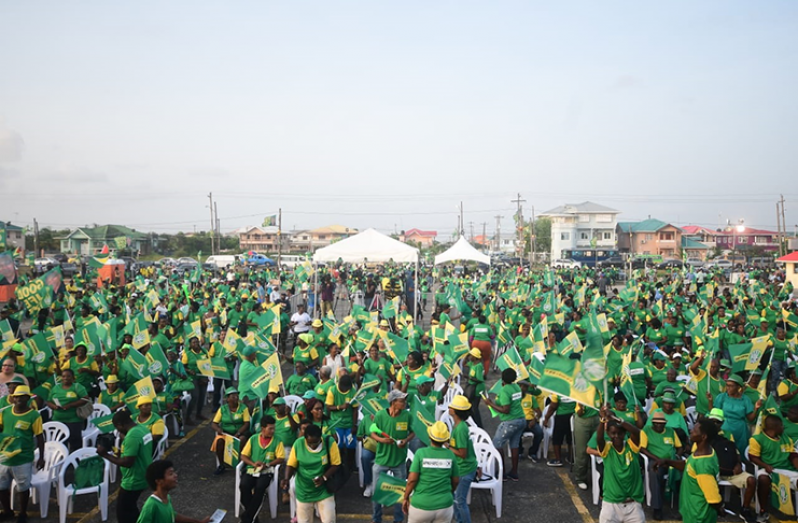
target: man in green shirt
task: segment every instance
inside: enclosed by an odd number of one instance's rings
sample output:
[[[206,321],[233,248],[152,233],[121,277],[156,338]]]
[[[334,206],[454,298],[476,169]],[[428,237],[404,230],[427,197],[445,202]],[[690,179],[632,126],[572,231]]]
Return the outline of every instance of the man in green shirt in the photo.
[[[176,488],[178,483],[178,475],[172,462],[167,460],[158,460],[149,465],[146,471],[146,479],[148,484],[154,491],[145,502],[137,521],[137,523],[173,523],[177,521],[184,523],[207,523],[211,521],[209,517],[202,520],[196,519],[183,515],[177,514],[172,504],[170,492]]]
[[[138,499],[147,486],[146,473],[147,467],[152,463],[153,449],[152,436],[148,428],[135,423],[128,410],[121,410],[114,414],[112,422],[115,428],[124,438],[122,444],[121,453],[119,457],[109,453],[110,449],[105,449],[102,445],[98,445],[97,450],[98,455],[121,468],[122,477],[117,502],[117,518],[120,523],[136,523],[139,515],[137,503]]]
[[[764,517],[759,521],[766,521],[767,514],[770,507],[771,474],[775,473],[785,476],[789,479],[790,484],[794,486],[798,477],[798,455],[795,451],[795,442],[784,433],[784,427],[782,419],[775,415],[766,415],[764,422],[763,431],[750,438],[748,452],[750,461],[758,467],[757,478],[758,493],[757,497],[760,505],[760,515]]]
[[[16,487],[20,494],[20,520],[26,517],[29,498],[31,481],[34,471],[34,441],[39,451],[39,459],[36,464],[38,470],[44,467],[44,444],[43,429],[41,417],[37,409],[30,407],[31,392],[27,385],[21,384],[16,387],[10,399],[12,406],[0,410],[0,431],[17,437],[21,444],[19,453],[6,459],[0,467],[0,500],[3,506],[3,511],[0,516],[6,515],[12,517],[10,490],[12,477],[17,482]]]
[[[640,434],[640,451],[649,458],[649,487],[651,494],[650,504],[654,513],[654,520],[662,520],[662,512],[665,482],[665,478],[668,473],[668,467],[659,460],[675,459],[677,450],[681,450],[682,443],[673,428],[667,427],[667,422],[663,411],[654,412],[651,418],[651,424],[646,426]]]
[[[604,477],[603,500],[600,517],[600,521],[612,521],[628,523],[644,523],[646,519],[642,504],[644,493],[642,478],[638,459],[640,440],[640,430],[635,426],[614,416],[606,404],[600,411],[600,422],[596,433],[597,447],[604,461],[605,472]],[[610,441],[605,441],[605,425]],[[629,439],[625,438],[628,431]]]
[[[409,413],[406,409],[406,402],[407,394],[398,390],[392,390],[388,396],[389,408],[376,413],[372,427],[371,437],[377,442],[377,449],[373,467],[373,476],[375,482],[382,472],[390,473],[395,477],[401,479],[407,479],[407,468],[405,464],[407,456],[407,445],[415,436],[410,427],[411,418]],[[382,504],[372,503],[372,523],[382,523]],[[397,503],[394,507],[394,523],[401,523],[404,518],[401,505]]]
[[[493,439],[494,446],[503,454],[503,447],[508,443],[511,450],[511,459],[512,467],[510,472],[506,474],[504,480],[509,479],[513,481],[518,481],[517,468],[518,470],[519,450],[522,435],[526,427],[526,419],[521,403],[523,395],[519,385],[515,383],[517,376],[516,371],[510,367],[502,371],[502,387],[495,401],[490,400],[487,395],[483,396],[485,403],[499,413],[500,422]]]

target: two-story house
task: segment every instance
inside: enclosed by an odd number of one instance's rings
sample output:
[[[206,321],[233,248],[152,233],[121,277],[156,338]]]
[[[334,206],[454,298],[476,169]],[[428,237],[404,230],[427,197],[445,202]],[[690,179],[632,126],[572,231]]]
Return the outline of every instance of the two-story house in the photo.
[[[589,265],[617,254],[617,240],[616,236],[617,216],[620,211],[592,202],[587,201],[579,204],[566,204],[544,212],[539,216],[549,218],[551,222],[551,259],[572,258]]]
[[[421,230],[414,228],[406,231],[402,231],[399,236],[399,240],[406,243],[412,242],[426,248],[431,247],[437,236],[437,231],[429,231]]]
[[[291,231],[291,236],[290,243],[292,249],[312,251],[319,248],[327,246],[340,240],[358,234],[357,229],[336,225],[332,225],[311,230],[303,230]]]
[[[4,241],[0,243],[0,253],[4,249],[12,251],[18,248],[25,250],[25,237],[23,228],[12,224],[10,222],[0,221],[0,231],[4,231],[0,235]]]
[[[243,252],[254,251],[262,254],[270,252],[275,254],[279,249],[279,244],[280,236],[278,227],[274,226],[261,227],[255,226],[249,226],[238,230],[239,242],[239,246]],[[287,236],[283,233],[282,238],[283,248],[287,251],[289,244]]]
[[[675,258],[681,256],[682,240],[683,232],[681,228],[660,220],[651,218],[638,222],[619,222],[617,226],[619,252],[648,255],[657,255],[666,258]]]

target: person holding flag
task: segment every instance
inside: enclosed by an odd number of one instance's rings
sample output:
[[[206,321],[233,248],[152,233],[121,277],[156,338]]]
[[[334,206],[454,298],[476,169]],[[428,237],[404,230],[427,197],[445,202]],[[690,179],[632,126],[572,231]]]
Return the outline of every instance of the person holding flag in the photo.
[[[373,467],[372,478],[379,478],[380,474],[390,472],[395,478],[406,479],[407,475],[405,463],[407,456],[407,445],[415,436],[411,428],[411,418],[409,413],[406,409],[406,402],[407,394],[398,390],[392,390],[388,396],[389,408],[378,411],[371,426],[371,438],[377,442],[377,450]],[[382,523],[383,506],[373,501],[372,506],[372,523]],[[402,507],[398,502],[394,508],[394,522],[399,523],[403,522]]]
[[[194,425],[195,423],[191,416],[195,412],[197,421],[204,421],[208,419],[202,413],[202,408],[206,402],[206,398],[208,386],[208,378],[201,373],[198,367],[198,361],[210,358],[214,356],[214,349],[212,346],[208,352],[201,346],[200,339],[196,336],[192,336],[189,340],[189,347],[183,350],[183,354],[181,360],[189,377],[194,381],[194,389],[191,394],[191,399],[188,407],[187,418],[185,422],[186,425]]]
[[[781,416],[769,414],[764,417],[763,431],[751,437],[749,441],[749,460],[758,467],[757,478],[758,499],[760,506],[759,521],[767,521],[770,504],[772,485],[774,481],[778,484],[780,477],[785,477],[788,484],[788,497],[792,498],[789,489],[795,486],[798,479],[798,455],[795,450],[795,442],[784,433],[784,426]]]
[[[211,427],[217,433],[211,446],[211,451],[215,452],[218,463],[217,469],[214,471],[214,475],[221,475],[225,470],[224,450],[226,440],[225,435],[232,436],[240,440],[248,435],[250,420],[250,416],[249,411],[245,405],[239,401],[239,391],[232,387],[228,387],[225,392],[225,403],[219,408],[212,421]]]

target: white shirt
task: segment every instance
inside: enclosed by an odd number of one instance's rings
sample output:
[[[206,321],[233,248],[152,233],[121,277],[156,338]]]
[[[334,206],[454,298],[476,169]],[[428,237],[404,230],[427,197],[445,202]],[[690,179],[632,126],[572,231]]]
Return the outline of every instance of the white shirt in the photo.
[[[296,323],[294,327],[294,333],[304,333],[309,331],[312,320],[308,313],[304,312],[302,314],[298,313],[294,313],[291,317],[290,321]]]

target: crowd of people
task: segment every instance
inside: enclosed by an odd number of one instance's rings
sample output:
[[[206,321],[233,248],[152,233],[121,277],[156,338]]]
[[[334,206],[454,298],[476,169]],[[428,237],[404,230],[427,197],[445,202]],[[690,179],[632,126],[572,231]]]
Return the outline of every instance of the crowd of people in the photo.
[[[722,505],[719,480],[744,491],[738,513],[749,521],[768,519],[774,484],[798,489],[798,377],[795,366],[798,307],[791,285],[776,271],[750,271],[729,285],[717,273],[699,279],[690,270],[636,270],[627,281],[589,268],[524,270],[517,268],[454,273],[443,269],[421,269],[418,294],[408,269],[388,263],[376,269],[336,266],[314,269],[237,271],[222,280],[200,270],[189,275],[157,270],[120,285],[80,276],[53,286],[52,301],[34,311],[13,300],[0,309],[4,353],[0,375],[0,425],[22,443],[20,452],[0,464],[0,518],[11,517],[9,485],[15,478],[22,508],[17,520],[25,522],[30,476],[43,457],[42,421],[57,421],[67,426],[69,450],[80,449],[93,402],[107,406],[121,446],[97,442],[97,455],[121,468],[116,518],[121,522],[175,520],[169,493],[177,486],[176,464],[154,457],[160,438],[185,436],[186,428],[205,422],[216,435],[211,446],[218,477],[241,463],[241,522],[254,522],[273,481],[298,523],[335,521],[335,494],[360,472],[365,496],[372,499],[372,522],[382,523],[383,509],[392,507],[394,522],[471,523],[467,496],[473,482],[483,480],[474,445],[473,431],[486,428],[487,416],[499,418],[491,444],[511,452],[502,481],[519,481],[519,459],[540,462],[544,441],[550,444],[548,466],[561,467],[570,461],[577,488],[590,489],[590,454],[603,458],[601,521],[643,522],[644,480],[649,482],[654,519],[662,519],[665,500],[674,496],[685,521],[714,521]],[[332,306],[338,288],[364,298]],[[559,360],[570,362],[573,375],[553,367]],[[139,509],[142,495],[149,487],[154,492]],[[595,401],[585,401],[584,389],[595,391]],[[570,389],[551,385],[555,376]]]

